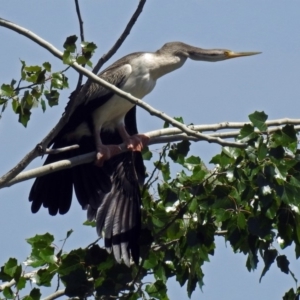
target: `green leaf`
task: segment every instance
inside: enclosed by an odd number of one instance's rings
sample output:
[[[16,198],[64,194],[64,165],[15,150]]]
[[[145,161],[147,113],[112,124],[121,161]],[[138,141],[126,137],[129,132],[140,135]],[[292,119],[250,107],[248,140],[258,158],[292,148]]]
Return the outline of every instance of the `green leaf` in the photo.
[[[91,68],[93,67],[93,64],[89,59],[86,63],[87,66]]]
[[[48,263],[53,264],[57,262],[57,258],[54,254],[54,250],[56,250],[52,247],[47,247],[45,248],[41,250],[40,249],[40,253],[39,255],[44,261]]]
[[[193,170],[195,166],[197,166],[201,164],[201,159],[199,157],[193,156],[189,156],[191,157],[186,158],[184,162],[184,165],[187,169],[191,171]]]
[[[66,64],[70,65],[73,64],[76,60],[75,56],[73,54],[72,55],[70,51],[66,50],[65,50],[63,54],[63,63]]]
[[[256,216],[258,217],[252,217],[248,219],[248,229],[251,234],[258,236],[263,239],[264,238],[271,233],[272,225],[272,221],[265,217],[261,215]]]
[[[281,269],[280,270],[283,272],[287,274],[289,274],[289,265],[290,263],[285,255],[280,255],[276,258],[277,262],[277,266]]]
[[[292,287],[283,297],[283,300],[299,300],[299,295],[296,295]]]
[[[242,142],[246,142],[256,137],[257,137],[257,133],[255,133],[254,128],[253,126],[249,124],[245,124],[241,129],[239,134],[238,136],[238,140],[240,140]]]
[[[92,53],[97,49],[97,45],[92,42],[81,42],[81,46],[85,53],[86,52],[92,52]]]
[[[258,148],[257,156],[258,160],[262,160],[266,158],[268,151],[267,145],[263,143],[261,143]]]
[[[256,111],[252,114],[251,114],[248,116],[253,125],[259,129],[261,131],[266,131],[267,129],[267,125],[265,123],[268,117],[263,111],[261,112]]]
[[[179,163],[180,164],[184,164],[184,160],[188,153],[190,148],[190,142],[185,140],[181,142],[176,144],[173,144],[170,151],[169,152],[168,156],[175,162]]]
[[[26,264],[31,266],[33,267],[37,267],[45,265],[47,263],[54,263],[58,260],[54,254],[54,248],[52,245],[53,240],[54,242],[54,237],[48,233],[47,233],[43,235],[37,235],[33,237],[26,240],[26,241],[31,245],[32,249],[30,256],[26,259]]]
[[[263,257],[265,265],[261,275],[260,278],[259,282],[261,282],[262,277],[264,276],[269,269],[270,267],[273,263],[278,254],[277,250],[273,249],[267,249],[269,250],[265,250]]]
[[[1,266],[0,271],[0,280],[3,281],[9,281],[13,279],[13,277],[8,275],[9,274],[6,274],[4,270],[4,266]]]
[[[45,91],[44,94],[45,96],[48,101],[49,106],[51,107],[57,105],[58,105],[59,95],[60,95],[58,91],[56,90],[52,90],[49,92],[50,91]]]
[[[290,150],[295,151],[297,146],[297,140],[296,131],[295,131],[293,126],[291,125],[286,125],[281,129],[283,130],[279,130],[273,133],[271,137],[272,141],[271,145],[272,147],[276,147],[281,146],[288,147]]]
[[[49,234],[50,233],[46,233],[42,235],[38,235],[38,234],[31,238],[26,239],[27,243],[29,243],[32,247],[40,249],[49,246],[53,243],[54,239],[53,235]]]
[[[86,226],[96,227],[96,222],[95,221],[91,221],[87,220],[82,224]]]
[[[154,276],[156,280],[162,280],[163,283],[166,284],[167,280],[165,272],[165,269],[163,264],[158,264],[154,269]]]
[[[152,156],[153,156],[151,151],[150,151],[148,147],[144,147],[146,148],[143,148],[142,152],[143,160],[151,160]]]
[[[163,179],[166,181],[167,181],[171,178],[170,175],[170,169],[169,162],[164,163],[160,161],[158,161],[154,163],[155,167],[162,172]]]
[[[63,45],[63,46],[68,52],[73,53],[76,51],[76,42],[78,38],[76,35],[74,35],[67,37],[67,38],[64,44]]]
[[[86,254],[86,251],[80,248],[79,249],[73,250],[62,259],[61,264],[59,267],[58,272],[61,275],[66,275],[73,271],[77,269],[82,269]]]
[[[5,263],[4,268],[4,272],[8,275],[12,277],[14,277],[16,272],[18,271],[18,267],[17,260],[14,258],[9,258],[9,260]]]
[[[297,245],[295,245],[295,250],[296,258],[297,260],[300,256],[300,245],[295,244]]]
[[[4,98],[0,98],[0,105],[4,104],[8,102],[8,100]]]
[[[246,225],[246,221],[245,216],[243,213],[239,213],[237,217],[237,224],[240,229],[245,229]]]
[[[10,287],[5,287],[3,291],[3,294],[6,299],[14,299],[15,297],[13,292]]]
[[[51,286],[51,282],[54,276],[55,274],[56,276],[56,268],[54,272],[54,270],[50,268],[45,268],[43,269],[39,269],[37,273],[35,275],[35,280],[37,285],[40,286],[44,286],[49,287]]]
[[[12,86],[7,84],[2,84],[0,91],[0,95],[2,96],[11,97],[14,95],[14,90]]]
[[[236,159],[240,156],[240,149],[232,147],[223,147],[222,152],[226,154],[227,156],[231,158]]]
[[[65,283],[66,284],[65,295],[71,297],[78,297],[82,299],[83,298],[88,295],[88,293],[92,290],[93,286],[93,282],[89,282],[87,278],[87,276],[84,270],[82,269],[76,269],[67,275],[63,276],[62,279]]]
[[[166,294],[167,290],[166,286],[163,282],[162,280],[157,280],[156,282],[146,286],[146,291],[149,295],[150,297],[154,297],[154,298],[162,300],[166,300],[169,299]]]
[[[76,62],[81,65],[82,65],[86,64],[87,60],[84,56],[79,56],[76,58]]]
[[[246,268],[247,266],[248,271],[255,270],[257,268],[258,260],[257,254],[252,252],[251,250],[248,255],[246,263]]]
[[[47,72],[51,72],[51,64],[49,62],[45,62],[44,64],[43,62],[43,66]]]
[[[63,74],[59,72],[52,74],[51,83],[51,89],[54,88],[60,89],[67,88],[68,88],[68,78]]]
[[[197,183],[198,183],[202,182],[205,177],[206,173],[204,170],[202,170],[201,166],[197,165],[199,166],[197,166],[193,169],[193,173],[191,177],[189,178],[193,181]]]
[[[184,124],[184,121],[182,117],[174,117],[175,120],[183,124]]]
[[[36,288],[33,288],[30,293],[30,296],[32,300],[39,300],[41,297],[40,289]]]
[[[37,66],[26,66],[25,65],[24,70],[31,73],[36,73],[41,72],[42,68],[41,70],[41,67],[36,65]]]
[[[40,101],[43,112],[45,112],[46,108],[46,103],[44,99],[41,99]]]
[[[70,235],[74,232],[71,228],[69,231],[67,231],[66,239],[70,237]]]
[[[26,279],[24,277],[20,277],[18,281],[17,282],[16,286],[18,290],[20,290],[24,288],[25,288],[26,284]]]

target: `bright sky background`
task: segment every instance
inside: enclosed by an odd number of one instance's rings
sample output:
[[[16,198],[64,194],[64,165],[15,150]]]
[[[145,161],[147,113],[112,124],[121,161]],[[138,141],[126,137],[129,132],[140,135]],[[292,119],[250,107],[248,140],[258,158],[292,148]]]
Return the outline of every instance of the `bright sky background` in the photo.
[[[263,51],[261,55],[215,63],[188,61],[183,68],[160,79],[154,91],[143,100],[172,116],[183,116],[186,123],[203,124],[227,121],[247,121],[247,116],[256,110],[266,112],[270,119],[289,117],[299,119],[300,73],[300,39],[297,34],[300,27],[300,1],[265,0],[237,1],[223,0],[175,0],[171,1],[149,0],[128,39],[109,63],[129,53],[139,51],[155,51],[168,41],[180,41],[204,48],[223,48],[239,51]],[[44,208],[36,215],[31,214],[28,196],[33,180],[0,190],[0,236],[1,240],[0,261],[1,266],[9,257],[15,257],[22,262],[30,252],[24,239],[39,233],[49,232],[55,234],[58,247],[70,228],[75,230],[66,245],[66,250],[87,245],[96,239],[96,232],[90,228],[83,228],[86,214],[74,199],[72,207],[67,215],[51,217]],[[242,254],[233,254],[231,247],[221,238],[217,238],[217,250],[210,263],[206,263],[203,269],[205,274],[203,293],[198,288],[191,299],[226,300],[281,299],[285,291],[295,286],[291,277],[281,273],[275,263],[259,285],[259,277],[263,267],[261,261],[257,271],[249,273],[245,267],[246,257]],[[74,1],[9,0],[2,3],[0,17],[10,20],[34,32],[61,49],[66,37],[79,33]],[[9,106],[0,121],[0,175],[9,170],[46,135],[59,119],[68,100],[68,95],[76,87],[77,75],[72,69],[68,74],[70,90],[62,93],[61,104],[43,114],[40,107],[34,111],[26,130],[19,122]],[[95,42],[98,46],[94,62],[114,44],[135,9],[138,1],[129,0],[91,1],[81,1],[81,9],[84,22],[86,40]],[[48,52],[24,37],[0,26],[0,83],[8,83],[13,79],[20,79],[20,59],[25,60],[29,66],[49,61],[55,71],[64,68],[58,59],[52,57]],[[142,132],[160,128],[162,121],[138,110],[138,130]],[[199,156],[206,162],[220,150],[219,146],[203,143],[193,146],[192,153]],[[169,285],[169,299],[187,299],[186,291],[173,278]],[[290,267],[300,278],[299,261],[292,260]],[[33,168],[42,165],[42,159],[37,159],[29,167]],[[294,259],[293,248],[286,252]]]

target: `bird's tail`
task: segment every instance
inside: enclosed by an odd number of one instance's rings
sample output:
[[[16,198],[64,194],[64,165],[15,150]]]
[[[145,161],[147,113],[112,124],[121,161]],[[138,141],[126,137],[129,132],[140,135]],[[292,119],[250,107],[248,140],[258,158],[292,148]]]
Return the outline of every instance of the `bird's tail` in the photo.
[[[140,152],[126,152],[114,157],[105,163],[104,168],[111,169],[111,180],[112,184],[111,189],[108,193],[99,195],[101,199],[97,206],[88,205],[88,219],[92,220],[95,219],[97,224],[97,231],[100,236],[104,235],[105,246],[108,252],[113,251],[116,260],[120,263],[122,259],[126,265],[130,266],[130,256],[137,265],[139,258],[139,240],[141,225],[141,199],[139,183],[144,180],[144,167],[139,170],[138,166],[143,166],[142,156]]]

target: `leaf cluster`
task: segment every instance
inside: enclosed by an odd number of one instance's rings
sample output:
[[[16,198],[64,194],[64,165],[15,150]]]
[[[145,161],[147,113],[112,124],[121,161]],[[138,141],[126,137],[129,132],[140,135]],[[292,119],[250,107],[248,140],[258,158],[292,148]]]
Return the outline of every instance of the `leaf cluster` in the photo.
[[[260,279],[261,280],[275,262],[280,272],[290,275],[296,284],[296,289],[292,288],[284,295],[282,299],[298,299],[300,292],[295,275],[291,270],[288,257],[280,252],[283,248],[294,246],[296,258],[300,257],[300,208],[298,197],[300,190],[300,156],[296,131],[289,125],[269,135],[265,123],[267,115],[262,112],[256,112],[248,116],[252,124],[243,126],[237,139],[248,145],[246,149],[238,148],[224,147],[220,153],[211,159],[214,168],[209,171],[199,157],[189,154],[190,143],[186,141],[166,145],[153,165],[154,169],[149,175],[142,191],[143,210],[142,208],[141,260],[139,266],[134,265],[130,268],[117,264],[111,255],[94,243],[87,247],[73,250],[65,254],[62,249],[57,252],[53,244],[54,238],[51,234],[38,235],[26,241],[32,246],[31,254],[25,263],[35,269],[34,277],[26,277],[21,265],[12,257],[1,269],[0,279],[5,282],[15,281],[15,292],[10,285],[3,289],[4,298],[14,298],[29,280],[37,284],[26,297],[39,300],[40,295],[39,286],[50,286],[55,274],[65,287],[64,295],[83,298],[90,296],[106,298],[143,299],[168,299],[167,282],[169,278],[175,277],[180,286],[186,286],[189,298],[198,285],[202,289],[204,282],[203,264],[209,261],[209,257],[214,255],[216,235],[221,236],[231,245],[234,252],[244,253],[248,272],[256,269],[260,260],[265,264]],[[144,153],[144,159],[154,159],[148,149]],[[145,282],[147,275],[152,275],[154,279],[152,283]]]
[[[16,113],[18,116],[18,120],[22,125],[26,127],[30,119],[32,109],[40,105],[44,113],[47,106],[51,107],[59,104],[60,90],[69,88],[68,79],[65,74],[69,67],[61,71],[53,72],[51,64],[48,62],[44,62],[41,66],[37,65],[27,65],[25,61],[21,60],[21,75],[19,80],[12,79],[10,83],[2,84],[0,88],[0,118],[10,102],[15,115]],[[75,36],[71,36],[66,39],[64,46],[65,50],[63,56],[63,63],[70,65],[75,62],[92,67],[92,64],[90,60],[97,46],[91,42],[81,42],[81,49],[82,53],[78,54],[76,45],[77,37]]]

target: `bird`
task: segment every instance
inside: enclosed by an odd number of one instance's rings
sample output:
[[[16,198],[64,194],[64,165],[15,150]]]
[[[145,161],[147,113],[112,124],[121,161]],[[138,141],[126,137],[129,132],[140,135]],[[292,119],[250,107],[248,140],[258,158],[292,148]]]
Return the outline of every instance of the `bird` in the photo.
[[[92,83],[89,88],[81,104],[77,106],[66,124],[48,146],[55,149],[77,144],[80,148],[47,156],[44,165],[96,150],[96,157],[95,162],[77,166],[71,169],[62,170],[36,178],[29,195],[29,199],[32,203],[30,210],[34,213],[38,212],[42,205],[48,209],[50,215],[63,214],[67,213],[70,208],[74,188],[77,199],[83,209],[87,209],[87,219],[95,221],[98,235],[104,237],[104,246],[109,253],[113,252],[115,259],[118,263],[124,262],[129,267],[133,262],[139,264],[139,237],[141,229],[141,197],[140,188],[144,183],[146,176],[141,150],[146,146],[149,139],[146,135],[138,134],[136,119],[136,106],[118,95],[96,83]],[[98,76],[126,92],[138,98],[142,99],[153,90],[159,78],[183,66],[187,59],[198,61],[216,62],[234,58],[255,55],[262,52],[236,52],[225,49],[205,49],[189,45],[182,42],[168,42],[155,52],[136,52],[125,56],[117,61],[101,72]],[[122,152],[118,146],[122,143],[126,145],[128,151]],[[70,99],[75,95],[71,94]]]

